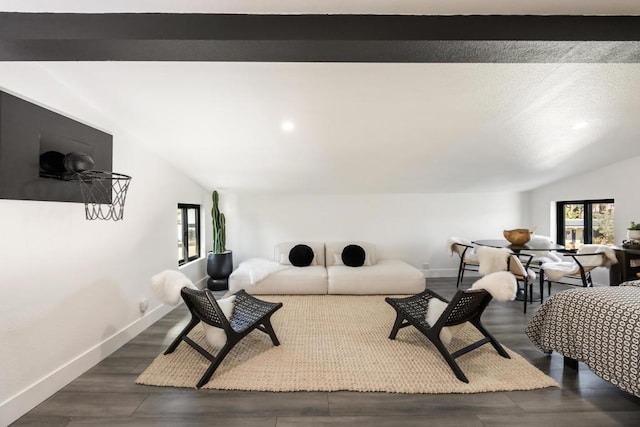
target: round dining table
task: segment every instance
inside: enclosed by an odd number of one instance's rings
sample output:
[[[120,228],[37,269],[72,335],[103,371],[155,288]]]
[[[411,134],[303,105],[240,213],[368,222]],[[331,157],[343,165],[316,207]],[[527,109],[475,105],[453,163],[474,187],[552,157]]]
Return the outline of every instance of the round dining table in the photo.
[[[554,251],[566,249],[563,245],[546,242],[529,242],[525,244],[519,245],[512,244],[504,239],[492,239],[488,240],[476,240],[471,242],[480,246],[485,246],[497,248],[507,248],[517,253],[521,251]]]

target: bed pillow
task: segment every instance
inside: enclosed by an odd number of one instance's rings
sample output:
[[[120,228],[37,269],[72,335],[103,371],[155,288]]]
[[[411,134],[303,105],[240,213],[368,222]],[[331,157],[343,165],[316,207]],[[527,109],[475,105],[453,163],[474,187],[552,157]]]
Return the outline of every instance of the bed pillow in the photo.
[[[365,261],[366,255],[365,250],[361,246],[354,244],[349,245],[345,246],[342,252],[341,258],[344,265],[352,267],[359,267],[363,265]]]
[[[292,265],[298,267],[305,267],[311,265],[314,258],[314,253],[312,249],[308,245],[302,244],[298,244],[291,249],[289,253],[289,260]]]

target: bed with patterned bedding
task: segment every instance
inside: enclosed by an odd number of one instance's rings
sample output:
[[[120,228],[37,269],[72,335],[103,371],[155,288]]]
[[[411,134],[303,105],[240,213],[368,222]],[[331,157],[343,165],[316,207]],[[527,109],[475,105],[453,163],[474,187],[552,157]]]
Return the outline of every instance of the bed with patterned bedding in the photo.
[[[544,352],[554,351],[566,357],[584,362],[594,373],[625,391],[640,398],[640,280],[623,283],[618,287],[583,288],[559,292],[542,305],[527,325],[526,333],[533,343]]]

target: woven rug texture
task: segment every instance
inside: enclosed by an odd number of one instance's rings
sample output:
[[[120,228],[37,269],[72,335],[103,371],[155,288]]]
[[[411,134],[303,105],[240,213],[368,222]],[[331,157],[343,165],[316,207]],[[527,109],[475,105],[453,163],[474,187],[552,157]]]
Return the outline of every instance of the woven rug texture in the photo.
[[[457,359],[458,363],[470,382],[466,384],[458,380],[440,354],[426,337],[412,327],[402,328],[394,341],[388,338],[395,318],[395,311],[384,300],[384,296],[358,296],[320,295],[288,296],[259,296],[264,300],[283,302],[284,306],[272,316],[272,324],[281,343],[278,347],[273,346],[267,334],[255,330],[242,340],[227,356],[204,389],[214,389],[287,392],[285,391],[338,391],[343,390],[368,392],[421,393],[469,393],[514,390],[527,390],[557,386],[556,382],[516,353],[507,349],[512,359],[505,359],[498,355],[489,343]],[[180,387],[194,387],[209,365],[208,361],[183,341],[173,354],[158,356],[136,380],[137,384]],[[449,347],[452,352],[480,338],[480,333],[468,324],[456,336]],[[194,340],[209,349],[199,324],[190,334]]]

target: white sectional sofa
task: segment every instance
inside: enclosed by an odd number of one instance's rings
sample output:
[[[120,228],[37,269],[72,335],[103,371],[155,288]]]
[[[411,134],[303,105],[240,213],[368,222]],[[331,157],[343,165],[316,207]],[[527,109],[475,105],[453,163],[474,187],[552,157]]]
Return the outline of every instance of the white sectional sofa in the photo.
[[[283,242],[274,247],[274,261],[265,261],[273,272],[260,280],[256,280],[255,273],[242,264],[229,278],[229,292],[234,293],[241,289],[253,294],[343,294],[362,295],[385,294],[414,294],[425,290],[425,280],[423,272],[403,261],[391,259],[377,259],[375,246],[364,242],[330,242],[325,244],[317,242]],[[296,267],[290,264],[288,258],[290,249],[299,244],[305,244],[313,250],[313,260],[310,266]],[[341,257],[343,249],[352,243],[362,247],[366,254],[364,265],[357,267],[344,266]]]
[[[415,294],[421,292],[425,289],[425,278],[423,272],[403,261],[394,259],[377,259],[375,246],[364,242],[356,242],[354,243],[364,248],[367,255],[364,266],[354,267],[345,266],[341,261],[341,255],[344,247],[354,242],[326,242],[326,263],[328,275],[328,294],[352,294],[356,295],[375,294]]]
[[[265,294],[327,294],[327,270],[325,266],[325,256],[324,243],[312,242],[283,242],[274,247],[274,262],[281,264],[281,269],[270,274],[265,278],[254,284],[251,283],[250,271],[246,269],[237,269],[229,276],[229,292],[234,293],[241,289],[245,289],[248,293],[256,295]],[[293,247],[300,243],[308,245],[314,251],[314,261],[309,267],[296,267],[291,265],[288,260],[288,254]]]

